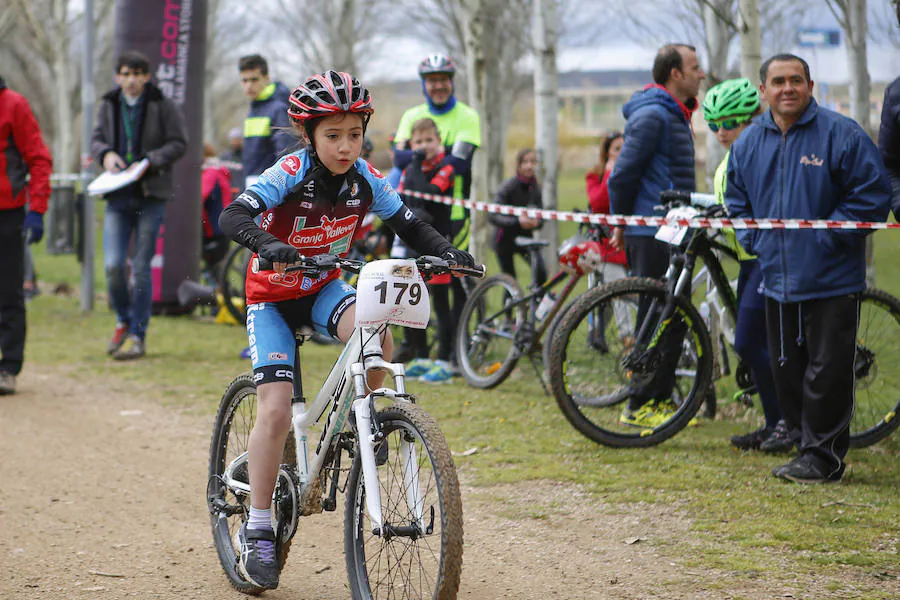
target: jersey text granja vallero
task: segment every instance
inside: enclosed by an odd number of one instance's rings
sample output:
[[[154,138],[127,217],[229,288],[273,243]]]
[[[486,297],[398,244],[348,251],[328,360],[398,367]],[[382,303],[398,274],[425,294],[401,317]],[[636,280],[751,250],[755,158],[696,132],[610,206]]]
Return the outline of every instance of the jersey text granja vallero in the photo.
[[[258,209],[260,201],[267,208],[262,214],[261,227],[282,241],[296,247],[300,254],[307,256],[326,254],[347,255],[356,231],[369,211],[386,220],[403,207],[401,199],[380,172],[363,159],[358,159],[349,172],[336,200],[327,196],[320,183],[310,176],[311,162],[305,149],[283,157],[260,176],[259,180],[248,188],[239,199]],[[298,272],[279,274],[269,271],[253,273],[251,262],[246,281],[247,304],[284,301],[317,293],[326,283],[340,276],[340,271],[336,270],[314,277]]]

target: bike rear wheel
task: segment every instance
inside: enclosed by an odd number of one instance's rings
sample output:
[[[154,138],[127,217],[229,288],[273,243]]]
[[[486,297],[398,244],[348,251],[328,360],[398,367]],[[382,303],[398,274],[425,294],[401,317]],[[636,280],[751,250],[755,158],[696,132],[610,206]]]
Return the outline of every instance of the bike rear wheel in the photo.
[[[378,418],[388,449],[386,462],[378,468],[383,520],[387,531],[389,525],[408,533],[388,537],[375,535],[367,512],[360,456],[357,451],[348,477],[345,519],[345,556],[352,597],[356,600],[455,599],[458,591],[462,564],[463,532],[462,508],[456,471],[448,445],[434,420],[418,406],[399,402],[379,412]],[[424,514],[425,531],[419,530],[412,506],[409,479],[413,467],[421,493],[420,511]],[[417,459],[404,468],[401,443],[409,443]]]
[[[236,378],[231,382],[222,398],[216,418],[211,441],[207,498],[214,545],[222,567],[231,585],[240,592],[252,595],[259,595],[264,589],[247,582],[236,568],[240,550],[236,542],[236,534],[247,517],[250,505],[249,494],[226,485],[224,479],[227,468],[239,465],[231,474],[233,478],[249,485],[246,457],[250,433],[255,422],[257,402],[256,388],[250,372]],[[293,436],[289,436],[285,447],[282,471],[295,469],[296,456]],[[276,488],[277,506],[273,503],[273,509],[277,514],[284,503],[283,496],[292,492],[280,474]],[[288,539],[282,541],[280,559],[283,566],[292,544]]]
[[[850,445],[855,448],[870,446],[889,436],[900,424],[897,414],[900,409],[900,347],[896,344],[900,336],[900,300],[883,291],[869,288],[863,292],[860,304],[860,314],[855,365],[855,408],[850,427]]]
[[[483,389],[492,388],[503,382],[511,373],[521,355],[515,340],[520,330],[526,322],[526,308],[523,304],[511,306],[524,296],[517,282],[506,274],[493,276],[483,281],[470,293],[461,313],[456,339],[459,367],[469,385]]]
[[[563,414],[578,431],[595,442],[614,447],[644,447],[658,444],[674,435],[688,424],[698,411],[710,382],[712,369],[711,340],[694,305],[682,298],[675,299],[673,317],[669,320],[660,322],[660,313],[670,296],[663,282],[642,278],[626,278],[593,289],[576,299],[557,328],[552,344],[548,368],[553,393]],[[652,397],[656,421],[651,425],[623,423],[623,412],[632,396],[641,396],[650,389],[666,394],[666,398]],[[648,306],[645,333],[636,335],[639,306]],[[641,356],[641,367],[626,366]],[[630,311],[630,319],[623,318],[623,307]],[[619,318],[613,318],[615,306],[619,307]],[[598,322],[602,324],[602,329],[594,326]]]

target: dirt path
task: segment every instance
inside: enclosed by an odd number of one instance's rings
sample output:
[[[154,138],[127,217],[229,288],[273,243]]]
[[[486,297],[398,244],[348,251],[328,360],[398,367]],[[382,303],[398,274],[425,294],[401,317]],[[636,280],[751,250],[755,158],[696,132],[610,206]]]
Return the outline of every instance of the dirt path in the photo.
[[[204,498],[211,416],[197,416],[162,406],[151,391],[126,388],[118,381],[79,383],[64,372],[37,372],[35,367],[19,377],[20,394],[0,398],[0,480],[3,484],[0,525],[0,598],[83,599],[224,599],[245,597],[231,589],[219,567],[211,541]],[[714,598],[732,597],[719,587],[705,588],[724,574],[688,572],[673,559],[658,556],[653,540],[682,538],[690,524],[673,508],[646,507],[632,515],[595,502],[572,487],[524,484],[483,489],[467,486],[462,472],[466,546],[460,597],[473,599]],[[263,597],[299,600],[345,600],[348,596],[342,551],[342,510],[303,520],[279,588]],[[759,581],[759,590],[739,590],[740,597],[761,598],[784,597],[788,590]]]

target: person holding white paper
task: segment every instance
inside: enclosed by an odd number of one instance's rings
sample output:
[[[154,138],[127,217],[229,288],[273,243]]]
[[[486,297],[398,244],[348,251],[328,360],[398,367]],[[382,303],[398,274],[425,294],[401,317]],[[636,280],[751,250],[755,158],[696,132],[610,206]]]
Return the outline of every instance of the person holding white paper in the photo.
[[[148,59],[138,52],[129,51],[122,54],[116,62],[116,88],[103,96],[91,142],[91,154],[107,173],[120,173],[131,165],[146,159],[150,165],[136,182],[105,194],[107,205],[103,235],[104,263],[110,300],[117,317],[117,324],[106,351],[117,360],[140,359],[145,353],[145,337],[150,318],[152,299],[152,283],[150,265],[165,212],[165,202],[172,198],[174,191],[172,166],[186,153],[187,137],[183,117],[177,105],[150,82],[150,65]],[[133,289],[129,291],[127,265],[128,249],[133,237],[135,250],[132,261]]]

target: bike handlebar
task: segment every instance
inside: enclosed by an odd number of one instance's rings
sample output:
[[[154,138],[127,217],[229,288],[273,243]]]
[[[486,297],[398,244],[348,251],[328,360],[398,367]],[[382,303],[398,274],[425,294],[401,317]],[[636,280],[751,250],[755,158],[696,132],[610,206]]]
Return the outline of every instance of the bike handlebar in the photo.
[[[680,205],[689,205],[704,208],[711,208],[718,205],[717,197],[713,194],[690,192],[682,190],[664,190],[659,193],[660,200],[665,208],[669,208]]]
[[[333,270],[338,268],[358,274],[366,262],[352,259],[344,258],[331,254],[324,254],[313,256],[303,256],[298,254],[297,262],[286,267],[285,272],[301,271],[310,274],[317,274]],[[485,265],[479,265],[475,267],[468,267],[457,265],[439,257],[424,255],[414,259],[417,267],[422,274],[428,277],[449,273],[480,278],[485,276],[486,269]],[[274,266],[272,262],[257,256],[257,263],[258,271],[272,271]]]

